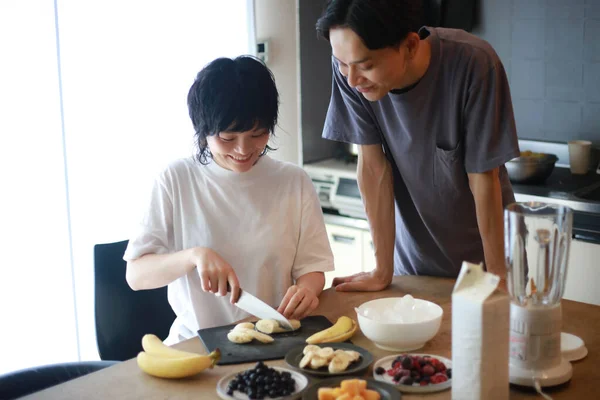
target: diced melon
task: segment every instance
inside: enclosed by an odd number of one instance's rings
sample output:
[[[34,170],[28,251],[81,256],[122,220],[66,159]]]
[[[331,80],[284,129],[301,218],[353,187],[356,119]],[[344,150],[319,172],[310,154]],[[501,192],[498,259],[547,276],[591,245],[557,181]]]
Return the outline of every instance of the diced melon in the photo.
[[[380,400],[381,397],[379,393],[376,391],[370,389],[366,389],[362,394],[364,399],[367,400]]]
[[[352,396],[350,394],[346,393],[345,393],[340,396],[337,397],[336,400],[352,400]]]
[[[344,392],[351,395],[352,396],[357,395],[360,393],[359,386],[359,379],[349,379],[347,380],[343,380],[341,383],[341,387]]]
[[[322,387],[318,389],[318,400],[336,400],[337,396],[335,393],[336,388],[324,387]]]
[[[352,399],[353,400],[364,400],[363,396],[359,395],[355,395]]]

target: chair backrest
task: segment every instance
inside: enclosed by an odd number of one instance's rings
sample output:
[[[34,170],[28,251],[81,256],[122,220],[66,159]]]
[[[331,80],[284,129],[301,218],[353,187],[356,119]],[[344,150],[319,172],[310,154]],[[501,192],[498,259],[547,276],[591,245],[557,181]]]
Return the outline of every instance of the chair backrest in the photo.
[[[40,366],[21,370],[8,373],[0,376],[0,399],[7,400],[11,400],[34,393],[39,391],[99,370],[117,363],[116,361],[87,361],[85,362],[78,362],[55,364]]]
[[[167,299],[167,287],[151,290],[135,291],[131,289],[126,281],[126,262],[122,259],[128,243],[128,240],[114,243],[98,244],[94,246],[95,292],[95,320],[98,351],[102,360],[116,360],[123,361],[134,357],[142,350],[141,345],[142,336],[147,333],[152,333],[164,340],[168,335],[171,325],[176,317]]]

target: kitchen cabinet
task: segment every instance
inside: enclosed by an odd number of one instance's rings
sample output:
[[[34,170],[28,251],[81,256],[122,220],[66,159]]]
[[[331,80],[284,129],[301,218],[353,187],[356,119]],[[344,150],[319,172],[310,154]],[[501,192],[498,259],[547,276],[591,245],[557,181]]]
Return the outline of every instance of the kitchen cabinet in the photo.
[[[362,235],[363,231],[359,229],[335,225],[327,224],[326,228],[334,259],[335,271],[325,272],[325,289],[330,287],[332,282],[335,277],[345,276],[361,272],[363,270],[362,261],[363,246],[362,241]]]
[[[572,240],[570,250],[567,278],[565,290],[563,298],[597,305],[600,305],[600,244],[595,244],[577,240]]]

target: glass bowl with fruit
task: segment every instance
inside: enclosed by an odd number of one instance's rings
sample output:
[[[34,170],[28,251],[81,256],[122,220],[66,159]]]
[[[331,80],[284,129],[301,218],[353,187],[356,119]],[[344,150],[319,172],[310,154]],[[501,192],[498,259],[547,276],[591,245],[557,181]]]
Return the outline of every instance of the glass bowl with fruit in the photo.
[[[361,304],[356,310],[359,326],[364,335],[379,348],[390,351],[411,351],[421,348],[439,332],[443,314],[443,309],[435,303],[420,299],[414,299],[410,294],[403,297],[394,297],[377,299]]]

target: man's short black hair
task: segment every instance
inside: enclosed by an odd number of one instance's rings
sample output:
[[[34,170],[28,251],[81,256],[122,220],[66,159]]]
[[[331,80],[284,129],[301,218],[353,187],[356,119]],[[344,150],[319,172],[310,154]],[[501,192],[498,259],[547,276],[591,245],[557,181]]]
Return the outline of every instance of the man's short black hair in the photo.
[[[362,40],[368,49],[375,50],[390,47],[397,47],[407,36],[411,32],[418,32],[423,22],[423,9],[422,0],[329,0],[326,4],[322,15],[317,22],[316,27],[319,37],[329,40],[330,30],[334,28],[348,28],[355,32]]]
[[[263,62],[253,56],[241,56],[233,59],[227,58],[219,58],[206,65],[197,75],[195,81],[189,91],[187,100],[189,115],[192,121],[195,132],[197,149],[196,159],[206,165],[210,156],[206,138],[225,131],[232,132],[244,132],[256,129],[267,129],[272,135],[277,122],[279,98],[273,75]],[[272,149],[268,145],[263,154]]]

